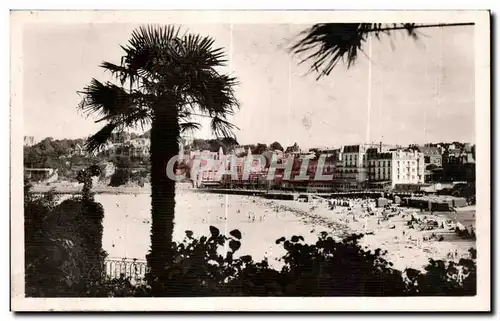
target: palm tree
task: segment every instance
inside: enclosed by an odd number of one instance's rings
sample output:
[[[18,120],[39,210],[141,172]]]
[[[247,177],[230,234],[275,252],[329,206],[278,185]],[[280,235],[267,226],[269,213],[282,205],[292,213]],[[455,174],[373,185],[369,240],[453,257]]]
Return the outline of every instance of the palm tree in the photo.
[[[415,39],[419,38],[418,37],[417,29],[474,25],[474,23],[452,23],[430,24],[401,23],[397,24],[365,23],[323,23],[316,24],[300,33],[301,38],[293,45],[288,50],[295,55],[310,53],[300,61],[301,64],[308,61],[312,62],[310,71],[318,72],[317,80],[324,76],[328,76],[341,59],[347,63],[347,68],[351,67],[355,62],[358,56],[359,51],[363,52],[363,47],[371,34],[379,40],[381,35],[389,35],[395,31],[402,30],[406,31],[409,36]]]
[[[127,45],[121,47],[125,52],[119,65],[107,62],[102,63],[101,67],[110,72],[119,85],[109,82],[102,83],[94,78],[82,92],[83,98],[78,108],[87,114],[94,114],[101,118],[95,122],[105,121],[106,125],[87,140],[86,147],[90,150],[96,150],[111,138],[112,133],[131,127],[142,127],[151,125],[151,146],[150,150],[152,201],[151,249],[147,257],[153,280],[160,278],[173,259],[172,244],[172,236],[174,225],[175,195],[175,181],[168,178],[166,171],[167,162],[179,152],[178,140],[182,132],[200,128],[200,124],[191,120],[194,115],[209,117],[212,131],[216,136],[233,137],[233,131],[236,127],[227,120],[227,115],[233,115],[239,105],[234,95],[234,87],[237,83],[236,78],[219,72],[218,68],[225,65],[223,48],[213,48],[214,42],[212,38],[187,33],[181,35],[179,28],[171,26],[146,26],[134,30]]]

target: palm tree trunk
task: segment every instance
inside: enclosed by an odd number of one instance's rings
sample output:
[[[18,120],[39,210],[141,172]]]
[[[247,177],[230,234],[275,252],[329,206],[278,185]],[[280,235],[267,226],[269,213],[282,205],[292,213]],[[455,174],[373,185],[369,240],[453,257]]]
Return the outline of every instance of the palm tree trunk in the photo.
[[[175,203],[175,181],[168,178],[167,173],[167,163],[173,157],[179,154],[178,139],[180,131],[178,121],[178,110],[176,105],[170,106],[165,105],[157,109],[152,123],[150,156],[151,156],[152,217],[151,238],[151,250],[148,256],[148,263],[151,268],[151,275],[157,286],[152,288],[159,296],[165,293],[163,286],[166,280],[162,280],[165,276],[165,267],[170,266],[173,260],[172,238],[174,225]]]

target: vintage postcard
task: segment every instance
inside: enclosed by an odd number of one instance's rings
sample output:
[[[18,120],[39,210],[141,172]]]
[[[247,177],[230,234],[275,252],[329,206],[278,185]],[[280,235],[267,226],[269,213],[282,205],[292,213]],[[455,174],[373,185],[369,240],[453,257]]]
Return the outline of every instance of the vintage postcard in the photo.
[[[11,287],[12,311],[487,311],[491,310],[490,222],[490,12],[483,11],[11,11]]]

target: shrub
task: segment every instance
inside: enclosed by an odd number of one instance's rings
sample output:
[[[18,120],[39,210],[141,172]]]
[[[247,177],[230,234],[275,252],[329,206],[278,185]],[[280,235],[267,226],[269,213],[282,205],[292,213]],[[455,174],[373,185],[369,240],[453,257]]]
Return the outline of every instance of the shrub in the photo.
[[[425,273],[409,268],[406,272],[410,286],[409,289],[409,294],[427,296],[474,296],[477,292],[477,284],[476,263],[475,250],[470,248],[470,258],[466,259],[460,259],[458,263],[450,261],[446,262],[439,260],[430,259],[429,263],[425,268]]]
[[[276,270],[269,267],[267,261],[254,262],[251,256],[246,255],[234,258],[240,246],[241,234],[238,230],[231,231],[229,237],[220,234],[216,228],[212,227],[210,235],[194,239],[191,231],[186,231],[186,239],[181,243],[176,245],[174,264],[166,269],[163,280],[148,280],[149,286],[141,285],[134,287],[126,279],[122,279],[113,286],[106,287],[112,297],[127,294],[134,296],[302,296],[398,296],[421,295],[429,296],[448,295],[476,295],[476,274],[475,251],[471,251],[471,259],[462,259],[457,263],[431,260],[423,272],[412,269],[401,271],[392,268],[392,264],[383,258],[384,252],[379,249],[372,251],[363,250],[358,243],[362,235],[353,235],[341,241],[336,241],[326,233],[322,233],[315,244],[305,244],[301,236],[294,236],[288,240],[283,237],[276,242],[283,245],[287,253],[281,258],[285,264],[281,270]],[[226,245],[228,252],[221,251]]]
[[[255,264],[250,256],[235,258],[235,254],[240,248],[241,233],[237,230],[230,231],[230,237],[221,234],[217,228],[210,226],[210,236],[202,236],[198,239],[194,238],[191,231],[186,231],[186,237],[182,243],[174,244],[175,248],[174,264],[166,268],[163,280],[148,280],[152,287],[152,293],[158,296],[208,296],[241,295],[248,291],[256,290],[253,286],[248,287],[254,279],[248,277],[260,273],[273,273],[277,276],[279,273],[270,269],[265,261]],[[268,296],[271,291],[264,291]],[[228,250],[224,252],[224,245]]]
[[[25,201],[25,268],[26,296],[53,297],[76,297],[85,296],[94,283],[102,278],[104,271],[104,259],[106,254],[102,249],[102,221],[104,212],[101,204],[95,202],[92,198],[78,197],[66,200],[57,205],[57,200],[52,193],[42,197],[34,197],[26,192]]]
[[[295,236],[288,240],[281,240],[286,251],[283,259],[286,264],[281,273],[286,275],[286,295],[295,296],[302,296],[306,293],[310,296],[388,296],[403,295],[405,288],[401,272],[392,268],[392,263],[386,261],[383,257],[386,253],[379,249],[372,252],[364,250],[357,244],[362,235],[351,235],[339,243],[325,233],[322,233],[315,245],[303,244],[303,237]]]
[[[149,179],[150,174],[149,172],[145,170],[141,170],[130,174],[130,181],[138,183],[139,186],[143,187],[145,182]]]
[[[129,169],[118,168],[113,174],[110,179],[110,181],[109,186],[116,187],[124,185],[129,182],[131,174]]]
[[[25,192],[25,233],[26,295],[49,297],[82,297],[215,296],[397,296],[420,295],[430,296],[451,295],[476,295],[476,251],[471,249],[469,259],[462,259],[458,262],[448,262],[431,260],[423,272],[412,269],[401,271],[392,268],[392,264],[384,259],[385,252],[379,249],[372,251],[365,250],[357,243],[363,235],[352,235],[338,242],[323,231],[315,244],[306,244],[302,236],[293,236],[289,239],[282,237],[275,242],[282,245],[286,252],[281,259],[284,265],[280,270],[272,269],[266,260],[255,262],[250,255],[237,256],[241,243],[242,233],[237,230],[230,231],[229,236],[222,235],[218,229],[211,226],[209,236],[193,237],[193,232],[187,231],[183,242],[174,244],[174,264],[167,266],[161,279],[152,279],[150,275],[146,275],[146,283],[133,284],[131,278],[106,279],[104,272],[104,259],[106,254],[102,249],[102,221],[104,212],[102,206],[94,201],[91,194],[66,200],[59,204],[54,194],[50,193],[43,197],[34,197]]]

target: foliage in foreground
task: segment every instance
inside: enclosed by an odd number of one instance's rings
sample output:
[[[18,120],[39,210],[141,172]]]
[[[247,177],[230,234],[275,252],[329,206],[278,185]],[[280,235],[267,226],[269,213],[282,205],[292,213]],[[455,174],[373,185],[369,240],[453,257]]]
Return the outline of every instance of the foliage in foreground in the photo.
[[[416,295],[435,296],[476,295],[476,270],[475,253],[471,252],[471,259],[462,259],[458,262],[430,261],[424,272],[408,269],[403,272],[392,268],[392,264],[384,259],[382,250],[370,251],[363,250],[358,243],[362,235],[353,235],[339,242],[323,233],[315,244],[305,244],[300,236],[276,240],[284,246],[286,253],[282,258],[284,265],[281,270],[272,269],[266,261],[256,262],[248,255],[235,257],[236,253],[241,245],[239,231],[233,230],[230,237],[219,234],[218,230],[212,227],[211,236],[193,237],[191,232],[187,230],[185,241],[176,245],[175,264],[165,270],[164,279],[160,282],[147,278],[142,282],[136,283],[129,278],[109,280],[104,277],[86,287],[80,296],[101,297],[117,297],[180,296],[184,297],[203,296],[411,296]],[[154,284],[165,284],[165,288],[160,292],[154,288]],[[68,292],[75,293],[74,287],[68,286]]]
[[[89,295],[93,286],[101,280],[104,272],[104,259],[106,254],[102,249],[102,235],[103,231],[102,220],[104,216],[104,210],[101,204],[94,201],[89,185],[92,173],[84,171],[78,175],[84,185],[84,195],[65,200],[60,203],[53,192],[41,197],[36,197],[28,193],[30,186],[25,187],[24,213],[25,217],[25,292],[27,297],[79,297]]]
[[[211,235],[193,239],[192,232],[186,230],[186,239],[177,246],[175,264],[164,272],[167,286],[163,293],[154,293],[154,295],[177,296],[357,296],[454,295],[476,295],[476,271],[475,252],[471,250],[470,259],[462,259],[458,262],[430,261],[424,272],[412,269],[402,271],[392,268],[392,264],[382,257],[386,253],[379,249],[374,251],[364,250],[358,242],[362,235],[352,235],[341,241],[336,241],[325,232],[321,233],[315,244],[305,244],[302,237],[294,236],[289,239],[281,238],[275,242],[283,245],[287,253],[280,259],[284,264],[281,270],[272,269],[266,261],[256,262],[248,255],[235,257],[240,245],[241,233],[237,230],[232,231],[229,237],[220,234],[216,227],[210,227]],[[137,296],[152,295],[144,285],[137,287]]]
[[[25,194],[26,242],[26,295],[48,297],[107,297],[188,296],[396,296],[419,295],[433,296],[444,295],[476,295],[476,252],[471,250],[470,259],[462,259],[458,262],[448,262],[431,260],[423,272],[412,269],[402,271],[392,268],[392,264],[383,258],[383,250],[367,251],[357,244],[362,235],[353,235],[338,242],[323,231],[315,244],[306,244],[301,236],[294,236],[289,239],[281,238],[276,242],[284,247],[286,253],[281,259],[284,265],[280,270],[273,269],[266,261],[256,262],[248,255],[238,256],[242,237],[238,230],[231,231],[229,236],[223,235],[214,227],[210,227],[210,235],[195,238],[190,230],[182,243],[174,243],[175,248],[174,263],[165,270],[161,280],[153,280],[149,274],[139,283],[129,278],[109,280],[105,275],[104,268],[105,253],[102,249],[102,206],[94,201],[91,195],[70,199],[59,204],[52,194],[38,199]]]

